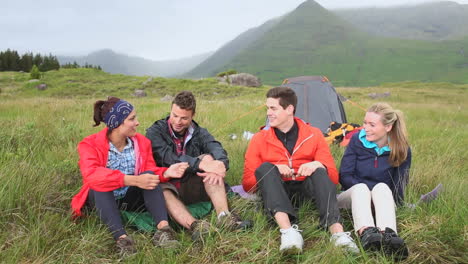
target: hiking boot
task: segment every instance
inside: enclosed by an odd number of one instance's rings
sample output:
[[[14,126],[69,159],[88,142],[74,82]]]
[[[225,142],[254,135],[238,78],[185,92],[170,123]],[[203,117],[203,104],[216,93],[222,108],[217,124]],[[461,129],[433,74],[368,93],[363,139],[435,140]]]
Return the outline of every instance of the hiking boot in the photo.
[[[135,247],[135,243],[134,243],[133,239],[128,236],[124,237],[120,237],[116,242],[116,245],[118,253],[121,257],[127,257],[132,255],[136,253],[137,251]]]
[[[284,254],[297,254],[302,252],[304,242],[301,234],[302,230],[299,230],[297,225],[293,224],[291,228],[286,229],[280,229],[281,235],[281,239],[280,252]]]
[[[217,223],[218,227],[222,227],[227,229],[231,231],[246,229],[251,228],[253,225],[251,221],[249,220],[242,220],[237,214],[230,212],[232,213],[227,213],[223,212],[224,214],[219,217],[217,221]]]
[[[382,241],[383,237],[379,229],[375,227],[368,227],[361,233],[360,238],[360,239],[363,249],[365,250],[380,251],[380,250],[382,246]]]
[[[386,255],[393,255],[394,259],[398,261],[406,259],[408,257],[409,253],[408,249],[403,239],[398,236],[395,231],[394,231],[390,228],[387,227],[383,233],[383,249]]]
[[[351,253],[359,253],[360,251],[359,249],[352,238],[350,232],[338,232],[333,234],[332,235],[330,239],[330,240],[335,246],[344,248],[347,251]]]
[[[176,238],[176,234],[174,230],[168,225],[160,229],[155,232],[152,238],[153,243],[156,247],[169,248],[174,248],[180,245],[180,244]]]
[[[190,227],[192,233],[191,238],[194,242],[202,241],[203,243],[203,237],[208,234],[209,234],[212,228],[210,223],[204,220],[197,220],[193,222]]]

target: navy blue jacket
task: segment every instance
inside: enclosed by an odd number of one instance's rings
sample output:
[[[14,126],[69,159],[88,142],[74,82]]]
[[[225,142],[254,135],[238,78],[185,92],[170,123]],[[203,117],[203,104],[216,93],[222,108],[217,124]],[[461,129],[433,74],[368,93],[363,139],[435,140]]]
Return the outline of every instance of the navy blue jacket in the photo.
[[[359,137],[359,133],[355,133],[352,137],[341,161],[340,172],[340,183],[344,191],[359,183],[365,183],[371,191],[377,183],[386,183],[392,191],[394,199],[397,204],[401,204],[404,198],[404,189],[408,181],[409,170],[411,163],[411,149],[408,149],[408,155],[406,160],[398,167],[392,167],[388,161],[390,153],[388,150],[379,156],[374,149],[365,148]]]

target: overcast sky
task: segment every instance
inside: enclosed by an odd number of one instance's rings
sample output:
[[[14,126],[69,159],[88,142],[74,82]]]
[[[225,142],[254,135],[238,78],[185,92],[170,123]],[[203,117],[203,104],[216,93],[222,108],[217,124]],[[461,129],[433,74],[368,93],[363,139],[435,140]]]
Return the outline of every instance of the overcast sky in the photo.
[[[55,0],[6,0],[2,0],[0,22],[0,50],[13,49],[23,53],[28,51],[59,55],[85,55],[90,52],[105,48],[133,56],[138,56],[154,60],[163,60],[181,58],[216,50],[246,30],[260,25],[269,19],[280,16],[292,10],[306,0],[138,0],[81,0],[77,1]],[[319,4],[328,9],[356,7],[376,7],[429,2],[428,0],[316,0]],[[468,4],[468,0],[455,0],[459,3]]]

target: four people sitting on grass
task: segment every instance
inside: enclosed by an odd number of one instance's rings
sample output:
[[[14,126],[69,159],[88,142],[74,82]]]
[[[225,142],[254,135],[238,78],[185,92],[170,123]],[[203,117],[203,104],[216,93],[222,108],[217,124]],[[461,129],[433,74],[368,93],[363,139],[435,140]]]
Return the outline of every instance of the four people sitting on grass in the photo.
[[[387,254],[392,254],[398,259],[405,259],[408,255],[408,250],[403,240],[397,234],[395,208],[395,203],[401,204],[403,200],[404,190],[408,181],[409,170],[411,163],[411,151],[409,147],[405,123],[402,113],[385,103],[378,103],[373,105],[368,109],[364,119],[363,128],[360,132],[353,135],[341,161],[340,174],[340,182],[344,191],[338,197],[338,206],[342,208],[351,208],[355,230],[360,238],[364,250],[380,250],[382,247]]]
[[[338,207],[351,208],[355,230],[365,250],[382,250],[401,259],[407,258],[408,251],[404,242],[397,234],[395,212],[395,204],[402,201],[411,161],[411,152],[408,145],[404,120],[400,112],[394,110],[386,104],[374,104],[366,113],[363,130],[352,138],[342,160],[339,176],[329,148],[321,131],[294,116],[297,103],[296,93],[288,87],[276,87],[268,90],[266,103],[269,126],[253,136],[246,153],[242,181],[243,188],[249,192],[257,192],[262,198],[265,212],[275,220],[280,229],[281,236],[280,251],[284,253],[302,252],[304,241],[298,226],[297,208],[305,199],[313,201],[318,210],[321,227],[330,231],[332,244],[352,252],[360,252],[349,232],[344,232]],[[95,127],[103,121],[107,127],[101,131],[85,138],[78,146],[80,168],[83,178],[83,185],[79,193],[73,197],[72,208],[75,216],[80,216],[84,205],[95,208],[100,218],[108,227],[116,241],[120,254],[127,255],[135,252],[134,242],[127,234],[123,226],[119,210],[141,211],[146,210],[151,214],[157,228],[152,240],[156,246],[173,247],[179,244],[173,231],[168,222],[168,213],[176,223],[191,231],[193,241],[200,241],[212,226],[206,221],[196,219],[185,206],[202,202],[211,202],[217,214],[217,225],[233,231],[252,227],[252,222],[243,220],[229,209],[226,195],[229,188],[224,179],[229,165],[227,154],[220,143],[205,129],[199,126],[193,119],[196,108],[196,102],[192,92],[184,91],[174,97],[169,116],[156,122],[147,129],[146,137],[136,132],[138,124],[135,110],[131,104],[118,98],[112,97],[105,101],[97,101],[94,106]],[[344,191],[337,196],[336,186],[339,180]]]

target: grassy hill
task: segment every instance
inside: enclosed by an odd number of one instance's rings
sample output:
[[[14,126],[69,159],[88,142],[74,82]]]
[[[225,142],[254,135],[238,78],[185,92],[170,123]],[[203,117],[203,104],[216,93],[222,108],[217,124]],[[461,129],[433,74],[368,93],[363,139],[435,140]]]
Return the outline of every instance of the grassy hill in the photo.
[[[0,93],[7,97],[32,97],[39,96],[43,97],[90,98],[105,97],[110,95],[131,98],[137,89],[145,91],[150,98],[158,97],[162,97],[166,95],[174,95],[178,92],[184,90],[193,90],[196,96],[208,99],[213,97],[226,98],[244,96],[248,96],[259,92],[263,88],[258,88],[235,86],[229,86],[226,84],[221,84],[214,78],[209,78],[196,80],[141,76],[131,76],[119,74],[112,74],[94,69],[81,68],[79,69],[62,69],[55,71],[51,71],[43,73],[43,77],[37,82],[29,82],[30,73],[8,72],[0,72]],[[41,92],[35,87],[40,84],[47,84],[47,89]]]
[[[280,84],[284,78],[303,75],[327,75],[335,85],[376,85],[382,82],[389,82],[413,80],[426,81],[447,81],[459,83],[468,83],[468,57],[465,53],[465,49],[468,45],[468,37],[457,40],[435,42],[419,40],[407,40],[374,36],[358,29],[350,23],[322,7],[314,1],[310,0],[301,5],[292,12],[286,15],[272,27],[249,45],[241,50],[228,62],[224,66],[205,72],[206,76],[211,76],[227,69],[235,69],[242,72],[248,72],[259,76],[263,82],[271,85]],[[202,63],[192,71],[203,72]],[[214,54],[209,60],[215,60]]]
[[[76,146],[82,138],[101,129],[92,127],[92,103],[109,95],[119,95],[135,105],[140,123],[139,132],[143,132],[155,120],[165,115],[171,103],[158,100],[165,94],[183,88],[192,90],[199,96],[196,120],[211,131],[227,150],[231,163],[226,179],[232,186],[240,183],[243,165],[243,156],[248,143],[240,136],[245,130],[255,131],[264,123],[266,110],[257,108],[265,102],[264,95],[267,87],[255,88],[219,86],[211,79],[198,81],[157,78],[151,81],[148,98],[134,98],[129,95],[135,87],[140,87],[148,78],[108,74],[87,69],[47,72],[44,78],[50,86],[49,90],[40,93],[28,84],[27,73],[0,73],[0,183],[0,263],[115,263],[119,261],[113,250],[112,237],[94,214],[74,222],[70,218],[70,199],[78,190],[81,184]],[[466,190],[468,186],[466,178],[468,153],[464,148],[468,143],[467,84],[405,82],[385,84],[381,86],[361,88],[337,87],[338,92],[366,108],[374,102],[367,94],[391,92],[386,101],[405,112],[413,155],[409,186],[406,190],[406,202],[415,203],[421,195],[429,191],[439,183],[444,183],[444,190],[439,198],[428,204],[420,204],[413,210],[403,206],[397,212],[399,234],[408,242],[411,257],[403,263],[466,263],[466,221],[468,214]],[[243,216],[254,221],[254,229],[247,232],[234,233],[223,230],[210,234],[203,246],[192,243],[188,232],[178,231],[178,237],[183,244],[179,249],[163,250],[154,247],[150,242],[151,234],[128,229],[137,242],[138,254],[124,261],[128,263],[385,263],[394,262],[380,254],[367,254],[349,255],[329,245],[329,235],[318,229],[318,217],[308,202],[299,210],[300,224],[305,241],[304,254],[295,256],[280,256],[279,251],[279,232],[261,212],[261,204],[233,198],[230,205]],[[365,112],[351,104],[344,104],[350,122],[361,123]],[[332,146],[332,153],[338,166],[344,150],[337,146]],[[352,229],[350,212],[342,211],[347,231]],[[212,214],[205,219],[214,223],[216,215]],[[231,140],[229,134],[239,135],[237,139]]]

